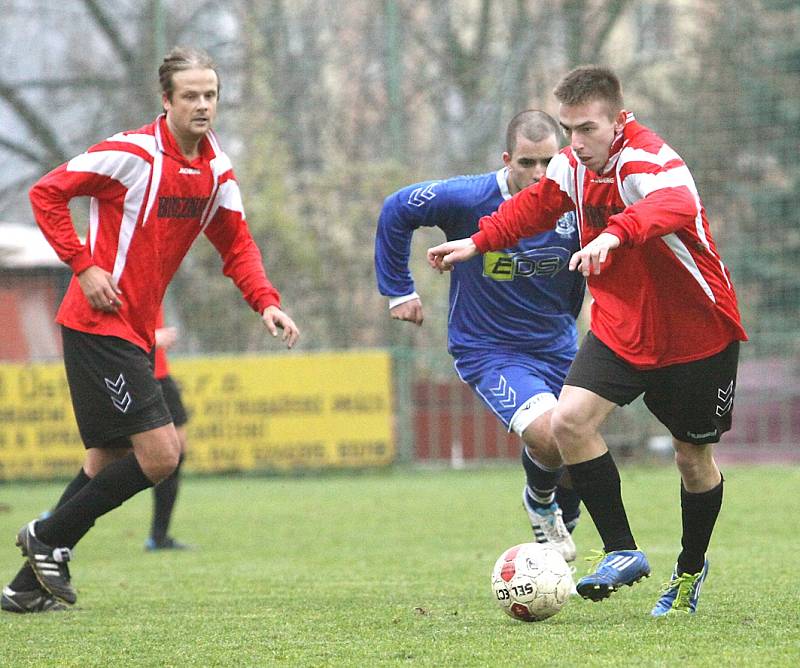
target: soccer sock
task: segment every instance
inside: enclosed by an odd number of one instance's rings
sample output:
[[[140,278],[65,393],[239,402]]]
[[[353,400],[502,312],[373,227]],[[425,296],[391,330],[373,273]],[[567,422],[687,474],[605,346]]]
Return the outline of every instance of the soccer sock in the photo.
[[[717,486],[705,492],[699,493],[689,493],[681,482],[682,538],[682,550],[678,558],[678,573],[686,573],[695,574],[701,571],[703,567],[706,553],[717,518],[721,508],[723,495],[723,480]]]
[[[556,487],[555,500],[562,511],[562,518],[566,526],[571,532],[574,527],[570,527],[570,523],[575,522],[578,518],[580,514],[580,498],[574,489],[565,487],[560,484]]]
[[[178,493],[180,468],[185,456],[181,454],[178,465],[173,473],[154,487],[153,492],[154,505],[151,532],[151,537],[156,543],[160,543],[166,538],[171,517]]]
[[[543,465],[530,456],[526,447],[523,446],[521,457],[523,466],[525,470],[527,486],[525,491],[529,503],[535,507],[548,507],[553,503],[557,483],[562,474],[562,467],[551,469]]]
[[[601,456],[591,460],[567,466],[574,488],[593,520],[603,542],[605,552],[620,550],[638,549],[631,532],[622,499],[619,472],[609,451]]]
[[[94,524],[95,520],[144,489],[154,485],[143,472],[133,452],[109,464],[76,494],[48,518],[37,522],[35,526],[36,536],[47,545],[73,547]]]
[[[14,579],[9,585],[14,591],[29,591],[39,587],[38,581],[35,576],[27,560],[23,567],[22,567]],[[91,480],[81,467],[79,472],[73,480],[67,485],[62,494],[55,507],[58,508],[62,506],[79,491]]]

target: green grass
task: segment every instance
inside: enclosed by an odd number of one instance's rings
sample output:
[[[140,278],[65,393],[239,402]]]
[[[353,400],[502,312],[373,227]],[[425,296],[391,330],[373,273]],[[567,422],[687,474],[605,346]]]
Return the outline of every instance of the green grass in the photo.
[[[531,538],[518,500],[522,479],[517,467],[459,471],[396,471],[311,478],[187,478],[183,486],[174,525],[176,536],[199,546],[194,552],[145,554],[142,549],[151,506],[148,492],[101,520],[76,549],[71,573],[80,595],[77,608],[68,612],[37,615],[0,614],[0,666],[472,666],[795,666],[800,656],[797,567],[800,467],[726,467],[725,505],[710,549],[711,570],[696,617],[654,620],[648,614],[674,562],[679,542],[678,482],[674,468],[623,468],[623,489],[635,535],[651,560],[654,576],[600,604],[573,598],[558,615],[544,622],[528,625],[507,618],[494,603],[488,578],[494,561],[505,548]],[[0,562],[5,583],[22,562],[12,538],[19,526],[58,497],[62,484],[0,484]],[[582,554],[601,545],[587,516],[574,534]]]

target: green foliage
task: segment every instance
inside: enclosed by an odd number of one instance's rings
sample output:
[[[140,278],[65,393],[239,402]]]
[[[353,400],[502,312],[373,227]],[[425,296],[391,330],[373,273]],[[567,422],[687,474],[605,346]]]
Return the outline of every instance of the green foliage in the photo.
[[[797,467],[726,467],[726,500],[710,550],[711,570],[696,617],[654,620],[648,616],[662,581],[667,579],[678,550],[680,525],[678,480],[673,468],[622,468],[623,488],[633,528],[653,567],[653,577],[598,604],[574,599],[553,619],[528,626],[505,617],[493,602],[488,578],[495,559],[506,547],[532,538],[517,497],[523,477],[517,466],[452,472],[396,470],[349,476],[331,474],[320,478],[186,478],[174,523],[174,534],[198,548],[186,553],[143,553],[151,506],[147,492],[101,520],[76,549],[72,571],[79,593],[79,608],[65,613],[19,616],[0,612],[0,665],[12,668],[36,665],[81,666],[513,666],[746,666],[793,666],[800,651],[800,623],[797,617],[794,517],[800,512],[796,492],[800,479]],[[8,536],[57,497],[61,487],[54,484],[4,484],[0,535]],[[600,544],[587,516],[575,535],[582,557]],[[9,538],[0,545],[7,580],[22,561]],[[755,503],[767,487],[781,505]]]

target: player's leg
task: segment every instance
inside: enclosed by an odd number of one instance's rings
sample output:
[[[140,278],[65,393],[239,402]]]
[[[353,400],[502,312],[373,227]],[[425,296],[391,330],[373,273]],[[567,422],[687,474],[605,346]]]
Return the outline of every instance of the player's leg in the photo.
[[[672,432],[676,464],[681,476],[680,492],[682,523],[682,547],[670,580],[652,611],[653,615],[657,617],[675,612],[692,613],[696,611],[701,589],[709,570],[709,564],[706,555],[716,521],[722,506],[724,481],[713,455],[713,445],[731,426],[739,343],[734,343],[722,352],[709,358],[664,369],[658,372],[658,386],[644,395],[646,404]]]
[[[568,531],[572,534],[577,526],[581,514],[580,505],[580,498],[574,489],[569,472],[566,468],[562,466],[563,472],[556,489],[555,501],[561,509],[564,523]]]
[[[550,544],[560,552],[566,561],[574,561],[576,554],[576,547],[564,522],[562,511],[555,500],[557,486],[564,470],[550,427],[552,408],[550,408],[538,416],[522,431],[523,446],[521,457],[526,476],[526,483],[522,495],[523,505],[527,513],[537,542]],[[555,398],[552,394],[542,395],[548,397],[547,406],[555,405]],[[512,421],[512,427],[519,422],[520,416],[518,413]]]
[[[171,475],[153,487],[153,513],[150,534],[145,544],[145,549],[149,551],[165,549],[187,549],[187,545],[172,538],[168,533],[171,520],[178,493],[181,467],[185,457],[187,442],[187,432],[186,425],[188,419],[178,386],[171,376],[167,376],[159,380],[167,406],[173,418],[180,445],[180,457],[177,466]]]
[[[118,338],[91,335],[63,328],[65,367],[79,430],[87,450],[84,472],[91,480],[46,519],[31,521],[19,531],[17,542],[42,587],[58,599],[71,604],[77,599],[66,564],[71,558],[71,549],[93,525],[96,519],[116,507],[135,494],[170,474],[177,462],[179,447],[176,434],[160,390],[152,376],[152,367],[147,356],[141,349]],[[123,447],[124,454],[106,452]]]
[[[6,611],[21,613],[55,611],[65,610],[68,606],[56,599],[41,587],[30,565],[26,561],[12,581],[4,587],[0,599],[0,608]],[[84,487],[90,480],[82,466],[78,474],[67,485],[54,508],[59,508]]]
[[[514,431],[523,439],[522,460],[527,484],[523,491],[523,505],[527,512],[536,538],[541,542],[551,542],[569,561],[575,558],[575,546],[564,525],[560,509],[554,505],[553,494],[557,483],[562,474],[560,457],[550,429],[550,414],[556,403],[555,393],[560,387],[569,364],[569,359],[548,359],[517,353],[486,351],[485,353],[465,355],[456,360],[455,367],[461,379],[468,384],[509,431]]]
[[[635,371],[590,333],[583,343],[568,375],[552,419],[552,428],[575,489],[591,516],[603,542],[603,550],[595,571],[577,582],[578,594],[597,601],[607,597],[622,585],[630,585],[648,575],[650,571],[646,558],[638,549],[630,527],[622,499],[619,471],[598,429],[616,405],[624,405],[640,394],[645,387]]]

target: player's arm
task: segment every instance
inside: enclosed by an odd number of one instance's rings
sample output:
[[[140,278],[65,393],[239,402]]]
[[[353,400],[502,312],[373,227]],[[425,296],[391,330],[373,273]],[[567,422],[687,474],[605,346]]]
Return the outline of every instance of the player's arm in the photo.
[[[55,169],[40,179],[28,192],[36,222],[60,259],[68,265],[76,275],[80,286],[92,308],[108,312],[115,312],[121,307],[120,290],[111,273],[102,267],[95,265],[88,245],[79,239],[72,220],[69,205],[70,199],[80,196],[89,196],[99,199],[123,199],[127,190],[120,179],[131,180],[148,168],[141,160],[123,151],[94,152],[90,150]]]
[[[700,212],[700,202],[691,173],[678,155],[665,146],[660,153],[666,153],[663,164],[647,163],[639,159],[624,163],[620,169],[621,192],[626,201],[632,203],[620,213],[610,217],[606,231],[618,237],[623,245],[630,246],[639,245],[650,239],[660,237],[694,224]],[[624,151],[620,159],[625,159],[626,155]]]
[[[260,314],[266,328],[272,336],[277,336],[279,329],[283,330],[282,341],[291,349],[299,338],[300,332],[293,320],[281,309],[280,295],[268,279],[263,266],[262,256],[246,225],[237,182],[231,177],[222,181],[218,195],[216,212],[205,230],[206,235],[223,259],[223,273],[231,278],[251,308]]]
[[[469,238],[452,241],[428,249],[428,262],[434,268],[440,271],[449,271],[454,263],[467,261],[479,253],[506,248],[516,245],[519,240],[551,229],[562,214],[574,207],[567,193],[561,190],[556,182],[545,177],[538,182],[522,190],[501,204],[497,211],[479,220],[479,231]]]
[[[423,306],[415,287],[409,267],[412,233],[421,226],[446,226],[449,216],[447,184],[440,182],[432,181],[412,185],[394,193],[385,199],[378,221],[376,230],[374,260],[379,292],[389,298],[389,312],[392,319],[411,322],[420,327],[424,320]]]

